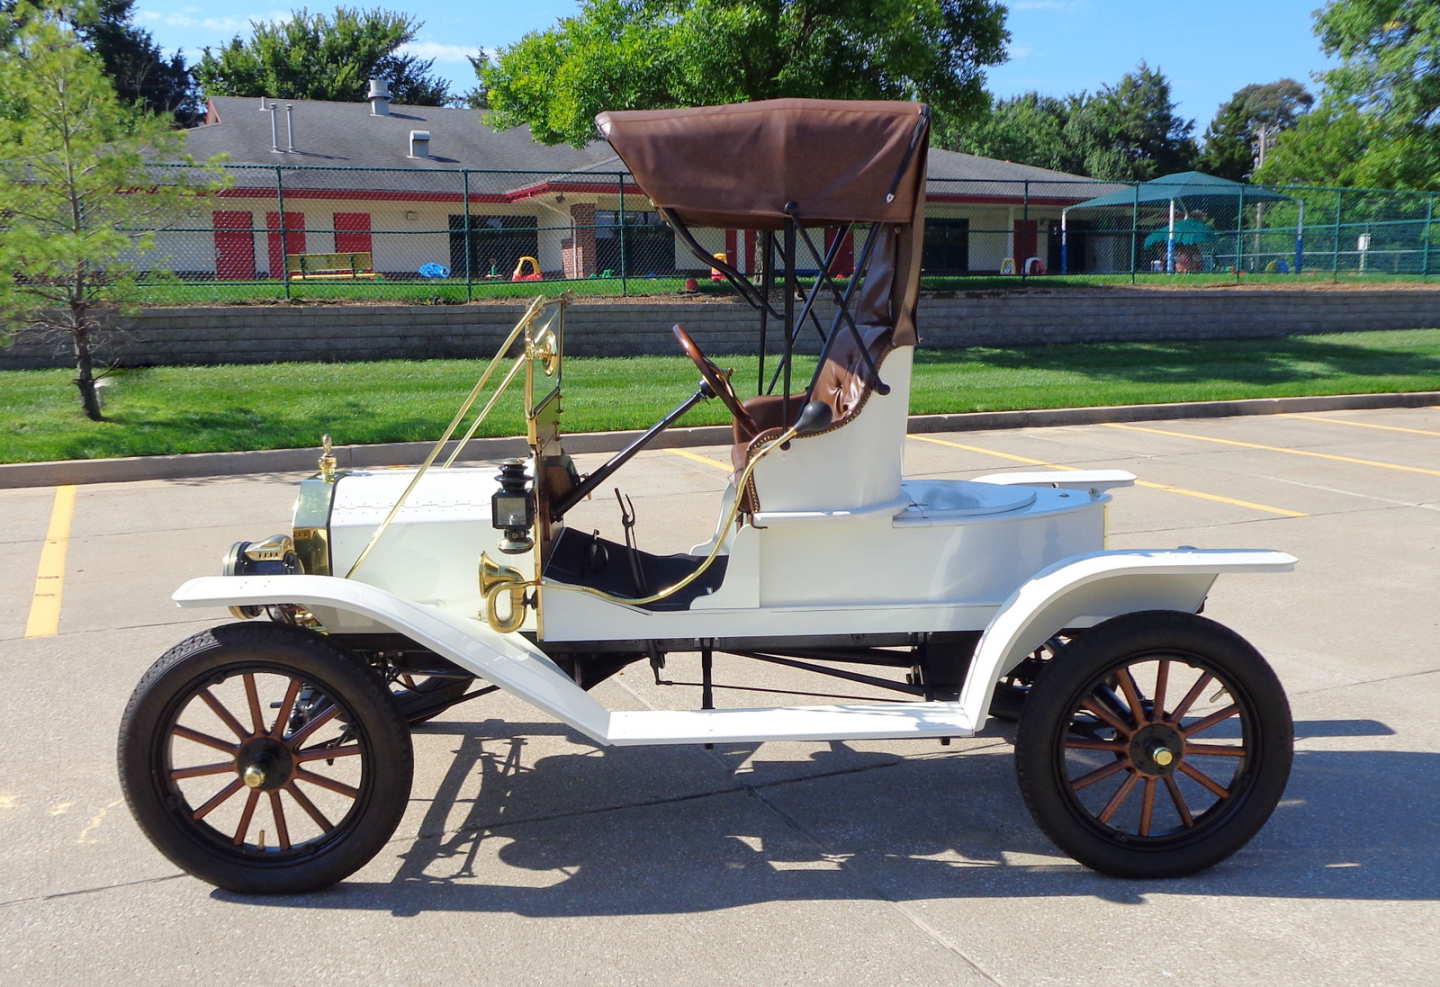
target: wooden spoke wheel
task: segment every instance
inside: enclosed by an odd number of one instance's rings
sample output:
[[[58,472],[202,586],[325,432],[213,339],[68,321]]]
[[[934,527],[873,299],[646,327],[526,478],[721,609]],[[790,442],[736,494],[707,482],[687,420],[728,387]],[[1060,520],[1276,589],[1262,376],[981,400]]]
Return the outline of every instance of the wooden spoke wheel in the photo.
[[[292,893],[319,889],[339,881],[367,862],[391,836],[407,805],[412,773],[412,755],[407,722],[385,685],[361,662],[311,631],[277,624],[231,624],[197,634],[163,656],[141,680],[124,714],[119,741],[119,768],[125,796],[142,829],[161,852],[185,871],[223,888],[248,893]]]
[[[1211,620],[1183,613],[1151,612],[1115,618],[1085,634],[1046,663],[1027,700],[1016,740],[1019,783],[1038,825],[1064,850],[1093,869],[1124,877],[1176,877],[1206,868],[1233,854],[1260,829],[1278,802],[1288,778],[1293,753],[1293,725],[1282,687],[1262,657],[1242,638]]]

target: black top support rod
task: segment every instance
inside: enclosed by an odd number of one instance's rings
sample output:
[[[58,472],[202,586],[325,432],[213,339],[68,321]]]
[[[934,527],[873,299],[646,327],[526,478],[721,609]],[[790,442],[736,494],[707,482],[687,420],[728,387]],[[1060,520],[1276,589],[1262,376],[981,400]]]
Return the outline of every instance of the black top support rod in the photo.
[[[822,348],[827,343],[828,337],[820,323],[819,316],[812,310],[824,281],[818,276],[807,295],[792,331],[792,343],[797,340],[803,324],[807,317],[814,323]],[[821,275],[828,271],[837,256],[845,238],[851,228],[850,223],[838,229],[837,235],[830,245],[823,260],[817,259],[821,264]],[[767,393],[773,392],[779,375],[779,368],[772,377]],[[802,227],[799,231],[809,244],[809,239]]]

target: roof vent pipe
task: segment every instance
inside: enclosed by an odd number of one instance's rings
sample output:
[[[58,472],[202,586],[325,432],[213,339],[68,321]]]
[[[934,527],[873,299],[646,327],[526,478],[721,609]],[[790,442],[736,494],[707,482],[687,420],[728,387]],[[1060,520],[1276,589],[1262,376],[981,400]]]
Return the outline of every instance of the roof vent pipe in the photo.
[[[266,96],[262,94],[259,98],[259,105],[258,109],[262,112],[266,111],[268,108],[266,104]]]
[[[390,96],[388,81],[380,78],[371,78],[369,82],[367,98],[371,104],[371,116],[387,116],[390,112],[389,100]]]
[[[287,133],[287,153],[292,153],[296,151],[293,136],[293,105],[289,104],[285,105]]]
[[[281,151],[278,144],[278,121],[276,113],[277,105],[273,103],[268,107],[271,116],[272,144],[272,152],[277,153]]]
[[[409,143],[410,149],[409,158],[426,158],[430,156],[429,152],[430,132],[426,130],[411,130],[409,134]]]

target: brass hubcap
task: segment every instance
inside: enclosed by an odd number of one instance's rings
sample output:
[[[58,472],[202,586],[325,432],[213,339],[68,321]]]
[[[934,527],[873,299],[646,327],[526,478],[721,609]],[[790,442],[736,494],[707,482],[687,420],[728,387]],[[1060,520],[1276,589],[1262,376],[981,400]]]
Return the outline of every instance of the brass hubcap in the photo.
[[[252,764],[246,767],[242,773],[242,779],[245,785],[253,789],[258,789],[264,784],[266,777],[265,773],[258,765]]]
[[[1161,767],[1167,767],[1172,764],[1175,758],[1174,754],[1169,748],[1162,745],[1157,745],[1151,752],[1151,757],[1154,762]]]

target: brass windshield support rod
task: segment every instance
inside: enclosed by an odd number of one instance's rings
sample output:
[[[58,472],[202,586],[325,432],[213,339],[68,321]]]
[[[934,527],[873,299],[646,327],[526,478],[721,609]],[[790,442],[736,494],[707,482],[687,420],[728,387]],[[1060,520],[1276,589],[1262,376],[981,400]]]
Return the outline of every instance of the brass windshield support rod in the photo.
[[[548,301],[543,295],[535,298],[497,351],[439,439],[434,445],[410,481],[346,573],[344,578],[352,578],[365,561],[445,446],[451,439],[460,423],[477,400],[491,376],[515,342],[534,320]],[[522,353],[516,360],[516,366],[522,365],[526,356]],[[513,369],[506,379],[506,384],[514,377]],[[493,398],[486,410],[494,403]]]
[[[703,381],[699,389],[628,446],[587,476],[565,496],[558,499],[551,507],[551,520],[557,520],[606,481],[610,476],[664,430],[670,426],[697,404],[715,395]]]

